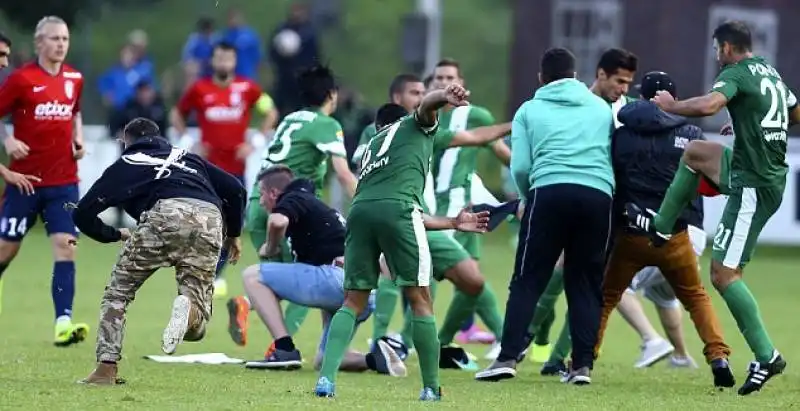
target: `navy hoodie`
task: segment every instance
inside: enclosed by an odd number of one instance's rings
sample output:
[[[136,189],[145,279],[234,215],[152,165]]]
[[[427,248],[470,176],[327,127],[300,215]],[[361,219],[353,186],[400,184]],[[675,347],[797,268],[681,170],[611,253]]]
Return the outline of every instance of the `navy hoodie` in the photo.
[[[237,237],[241,235],[246,197],[246,190],[238,179],[198,156],[172,146],[164,137],[143,137],[125,149],[120,159],[107,168],[78,204],[73,214],[73,220],[82,233],[99,242],[107,243],[121,240],[119,230],[104,224],[98,215],[108,208],[121,207],[129,215],[138,220],[143,212],[150,210],[159,200],[174,198],[190,198],[204,201],[216,205],[222,212],[228,237]]]
[[[657,212],[673,179],[685,148],[691,140],[704,140],[703,132],[699,127],[689,124],[686,118],[664,112],[651,102],[641,100],[626,104],[620,110],[617,117],[623,126],[616,130],[612,138],[612,159],[616,182],[615,205],[615,217],[623,221],[622,214],[625,203],[635,203],[643,209],[648,208]],[[684,230],[688,224],[703,228],[703,214],[702,199],[698,198],[684,210],[674,228],[674,232]]]

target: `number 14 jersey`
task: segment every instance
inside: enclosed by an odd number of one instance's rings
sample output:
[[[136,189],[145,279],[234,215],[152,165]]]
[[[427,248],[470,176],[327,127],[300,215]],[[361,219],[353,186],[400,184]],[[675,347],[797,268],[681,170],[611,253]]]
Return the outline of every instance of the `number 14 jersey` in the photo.
[[[760,187],[784,185],[788,167],[785,161],[789,123],[789,113],[797,104],[797,99],[782,80],[777,70],[760,57],[750,57],[724,67],[713,84],[712,90],[722,94],[728,99],[727,108],[732,122],[735,135],[733,155],[730,172],[730,187]]]

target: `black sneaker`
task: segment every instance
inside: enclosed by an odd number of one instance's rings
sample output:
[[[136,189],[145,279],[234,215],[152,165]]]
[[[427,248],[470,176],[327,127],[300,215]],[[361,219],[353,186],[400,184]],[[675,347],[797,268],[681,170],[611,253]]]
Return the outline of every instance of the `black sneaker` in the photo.
[[[398,354],[395,347],[391,346],[386,336],[377,341],[372,348],[371,353],[375,361],[376,370],[378,373],[398,377],[403,377],[407,376],[407,369],[402,359]]]
[[[263,361],[250,361],[245,364],[245,368],[258,369],[285,370],[299,370],[302,366],[302,358],[300,352],[296,349],[292,351],[286,351],[278,349],[274,349]]]
[[[660,247],[670,240],[671,236],[670,234],[664,234],[657,231],[652,219],[654,214],[651,210],[644,211],[639,207],[632,203],[627,203],[625,206],[625,214],[628,220],[629,226],[633,228],[644,232],[649,235],[651,242],[654,247]]]
[[[495,360],[489,367],[475,374],[475,379],[479,381],[489,381],[493,382],[516,377],[516,369],[517,363],[515,360],[501,361]]]
[[[540,375],[545,376],[561,376],[567,373],[568,370],[565,364],[562,359],[562,361],[549,361],[544,364],[540,371]]]
[[[572,370],[568,373],[562,377],[561,382],[568,384],[579,385],[591,385],[591,373],[588,367],[582,367],[576,370]]]
[[[764,384],[774,376],[782,373],[788,364],[776,350],[771,360],[767,363],[760,363],[756,361],[751,362],[749,368],[749,373],[746,381],[738,390],[738,395],[748,395],[754,392],[759,391],[763,388]]]
[[[735,386],[735,378],[731,370],[727,359],[713,359],[710,365],[714,378],[714,386],[718,388],[721,387],[730,388]]]

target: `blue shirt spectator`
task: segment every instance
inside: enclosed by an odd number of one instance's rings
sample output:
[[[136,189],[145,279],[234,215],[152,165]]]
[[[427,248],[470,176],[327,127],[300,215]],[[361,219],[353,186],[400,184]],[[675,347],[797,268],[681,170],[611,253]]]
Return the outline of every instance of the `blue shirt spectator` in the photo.
[[[214,32],[214,23],[212,19],[207,17],[203,17],[198,20],[196,27],[196,31],[189,36],[184,46],[182,53],[182,61],[185,63],[192,61],[196,62],[200,66],[199,76],[208,76],[212,73],[210,62],[214,46],[218,36]]]
[[[262,59],[261,42],[257,32],[245,24],[241,11],[233,9],[229,12],[228,21],[228,27],[220,33],[220,40],[232,44],[236,48],[237,54],[237,59],[236,74],[242,76],[252,79],[257,79],[258,69]]]
[[[110,107],[114,109],[119,109],[125,106],[130,99],[134,96],[136,87],[140,82],[145,81],[152,84],[155,78],[153,62],[146,58],[136,61],[134,51],[129,47],[124,47],[121,51],[120,62],[110,68],[100,77],[98,86],[105,103]]]

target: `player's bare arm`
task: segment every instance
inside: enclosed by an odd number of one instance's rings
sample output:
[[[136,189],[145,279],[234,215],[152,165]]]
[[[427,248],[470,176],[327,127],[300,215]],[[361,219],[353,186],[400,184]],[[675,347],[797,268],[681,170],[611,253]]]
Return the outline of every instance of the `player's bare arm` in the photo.
[[[501,140],[497,140],[492,143],[491,147],[493,152],[498,160],[506,166],[510,166],[511,151],[510,147]]]
[[[278,213],[274,213],[269,215],[267,227],[268,232],[267,241],[262,248],[263,252],[261,256],[267,258],[273,257],[279,255],[281,252],[281,243],[285,237],[286,231],[289,225],[289,218],[282,214]]]
[[[355,194],[358,181],[355,175],[351,172],[347,158],[335,155],[331,157],[331,164],[341,185],[347,190],[348,195],[352,198]]]
[[[85,147],[83,133],[83,124],[82,115],[80,112],[73,115],[73,134],[74,156],[75,159],[79,159],[83,158],[86,152]]]
[[[511,122],[501,124],[479,127],[469,130],[458,131],[454,135],[450,143],[449,147],[469,146],[482,146],[499,139],[511,133]]]
[[[652,100],[658,107],[667,112],[687,117],[703,117],[715,115],[727,104],[728,100],[721,92],[713,91],[705,95],[686,100],[676,101],[672,95],[666,91],[658,91]]]
[[[457,84],[451,84],[444,89],[434,91],[425,96],[417,110],[417,120],[422,127],[431,127],[435,125],[437,120],[437,111],[441,108],[448,104],[455,106],[463,106],[468,104],[469,91]]]
[[[480,233],[485,232],[489,221],[489,211],[484,211],[476,213],[471,212],[469,207],[461,210],[456,217],[442,217],[423,214],[423,221],[424,225],[427,230],[456,230],[466,232],[475,232]]]

